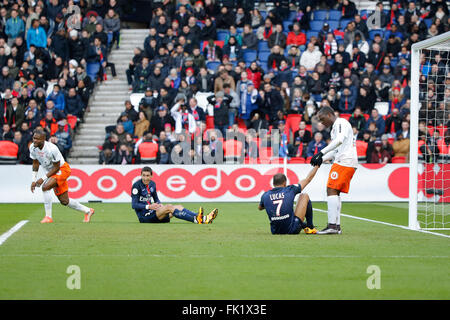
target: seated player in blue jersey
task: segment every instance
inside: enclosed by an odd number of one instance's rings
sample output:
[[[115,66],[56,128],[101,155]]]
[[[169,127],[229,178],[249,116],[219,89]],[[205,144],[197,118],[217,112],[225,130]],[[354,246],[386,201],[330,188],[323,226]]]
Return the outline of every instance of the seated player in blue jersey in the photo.
[[[144,167],[141,171],[141,179],[133,184],[131,193],[132,199],[132,207],[136,212],[139,222],[144,223],[165,223],[170,222],[170,218],[174,217],[198,224],[211,224],[218,214],[218,209],[215,209],[206,216],[203,215],[203,208],[200,207],[199,212],[195,213],[186,209],[180,205],[173,205],[169,204],[165,205],[161,204],[156,191],[156,185],[154,181],[152,181],[152,169],[149,167]]]
[[[274,188],[264,193],[261,198],[258,210],[266,210],[270,223],[272,234],[299,234],[302,228],[308,234],[316,234],[317,231],[313,224],[313,217],[312,204],[309,198],[308,194],[300,192],[311,182],[320,166],[315,166],[304,180],[300,181],[299,184],[291,185],[287,186],[287,179],[285,175],[281,173],[275,174],[273,178],[273,184]],[[297,203],[294,211],[294,198],[300,193]]]

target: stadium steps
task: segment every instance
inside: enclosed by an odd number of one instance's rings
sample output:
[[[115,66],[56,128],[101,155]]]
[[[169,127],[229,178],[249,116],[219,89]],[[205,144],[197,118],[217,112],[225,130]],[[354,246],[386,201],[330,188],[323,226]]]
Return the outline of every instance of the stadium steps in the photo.
[[[123,29],[121,32],[121,40],[119,49],[114,48],[108,57],[109,61],[115,64],[117,75],[116,79],[113,78],[109,67],[107,70],[107,81],[97,85],[90,99],[88,106],[88,110],[85,115],[84,122],[79,125],[74,140],[68,161],[74,164],[98,164],[99,152],[98,146],[103,144],[105,137],[105,127],[109,125],[114,125],[121,112],[124,110],[124,103],[129,97],[128,86],[125,71],[134,54],[133,51],[135,47],[143,48],[144,41],[148,34],[148,29]]]

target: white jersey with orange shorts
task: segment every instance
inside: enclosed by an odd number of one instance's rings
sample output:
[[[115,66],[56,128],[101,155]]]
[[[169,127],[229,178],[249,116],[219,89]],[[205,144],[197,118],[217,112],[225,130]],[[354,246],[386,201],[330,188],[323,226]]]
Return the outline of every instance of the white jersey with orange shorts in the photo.
[[[332,126],[331,135],[331,141],[329,145],[322,150],[324,161],[334,158],[334,162],[331,168],[327,184],[327,187],[346,193],[348,193],[350,185],[350,182],[356,169],[358,164],[358,160],[356,148],[356,143],[352,128],[349,122],[343,118],[337,118]]]
[[[34,144],[31,144],[29,149],[30,151],[30,158],[34,160],[38,160],[40,164],[44,170],[46,174],[53,169],[53,163],[60,161],[60,168],[59,172],[51,177],[56,179],[58,186],[54,188],[54,191],[57,196],[67,191],[68,191],[68,184],[67,179],[69,178],[71,171],[70,167],[63,157],[57,146],[51,142],[45,141],[42,149],[34,147]]]

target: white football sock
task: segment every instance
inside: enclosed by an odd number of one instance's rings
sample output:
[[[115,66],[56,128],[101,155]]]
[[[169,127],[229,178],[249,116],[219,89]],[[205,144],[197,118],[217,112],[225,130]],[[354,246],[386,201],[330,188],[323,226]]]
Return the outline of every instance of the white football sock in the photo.
[[[336,220],[336,224],[339,225],[340,225],[340,217],[342,204],[340,195],[339,197],[338,195],[338,208]]]
[[[85,213],[89,213],[91,209],[83,205],[77,201],[72,199],[69,199],[68,207],[69,207],[76,210],[81,211]]]
[[[52,199],[51,192],[49,191],[43,191],[44,204],[45,212],[46,216],[52,218]]]
[[[328,223],[331,224],[336,224],[337,216],[338,218],[339,202],[339,196],[335,195],[333,195],[327,197],[327,201],[328,213],[327,211],[328,217]]]

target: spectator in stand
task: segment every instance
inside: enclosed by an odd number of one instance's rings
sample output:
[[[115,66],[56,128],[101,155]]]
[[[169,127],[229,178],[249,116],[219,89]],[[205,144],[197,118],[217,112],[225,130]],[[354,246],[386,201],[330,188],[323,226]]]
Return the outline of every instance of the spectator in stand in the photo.
[[[382,164],[391,163],[392,159],[392,158],[388,151],[383,148],[383,144],[381,140],[376,140],[374,144],[375,148],[371,155],[371,159],[370,163],[380,163]]]
[[[8,43],[11,45],[15,39],[19,36],[24,34],[25,30],[25,25],[21,17],[18,17],[18,12],[16,9],[12,9],[10,18],[6,21],[5,32],[4,30],[5,33],[8,37]]]
[[[342,15],[341,18],[344,19],[353,19],[357,13],[357,10],[355,4],[351,1],[347,0],[343,0],[340,5],[339,5],[337,10],[341,11]]]
[[[403,120],[401,123],[401,128],[396,134],[397,137],[401,134],[404,139],[410,139],[410,126],[408,121],[407,120]]]
[[[48,101],[52,101],[54,103],[55,109],[62,111],[66,110],[65,109],[65,99],[64,94],[59,90],[61,89],[59,85],[57,84],[55,84],[51,93],[47,96],[46,100],[46,104]]]
[[[341,95],[340,102],[338,108],[339,112],[347,114],[352,114],[355,108],[356,97],[354,93],[351,89],[350,87],[344,87],[343,92],[342,90]]]
[[[66,120],[61,120],[57,122],[58,128],[58,129],[54,134],[57,139],[57,145],[61,152],[64,158],[67,158],[67,156],[72,146],[72,141],[71,136],[69,131],[69,127]],[[65,128],[68,127],[67,129]]]
[[[257,34],[258,39],[262,41],[268,41],[269,38],[274,31],[274,29],[272,21],[268,18],[266,19],[265,20],[264,25],[259,27],[256,34]]]
[[[109,9],[103,23],[104,23],[105,31],[106,32],[108,37],[107,46],[109,52],[114,44],[115,42],[116,44],[116,49],[119,49],[120,33],[120,21],[119,17],[115,12],[113,9]]]
[[[372,109],[370,118],[367,120],[366,125],[366,129],[369,129],[369,125],[372,123],[374,123],[376,128],[377,128],[378,135],[385,133],[385,121],[382,116],[380,116],[378,111],[375,107],[374,109]]]
[[[357,105],[352,115],[349,120],[350,124],[357,129],[358,132],[364,131],[366,127],[366,121],[364,115],[362,114],[361,107]]]
[[[67,116],[73,115],[77,117],[80,121],[83,117],[84,111],[84,106],[82,101],[80,97],[77,93],[75,88],[70,88],[68,94],[66,98],[65,107],[65,112]]]
[[[287,50],[289,50],[291,45],[295,45],[300,48],[301,52],[305,50],[306,40],[306,36],[300,29],[300,25],[296,23],[293,25],[293,29],[290,33],[289,31],[286,42],[287,46]]]
[[[268,39],[268,48],[272,48],[276,45],[284,49],[286,48],[287,42],[287,38],[283,31],[283,27],[282,24],[277,24],[275,27],[275,31],[272,33]]]
[[[320,132],[316,132],[314,135],[314,139],[308,144],[307,151],[307,155],[306,153],[307,158],[315,155],[321,151],[327,145],[325,141],[323,139],[322,133]]]
[[[253,50],[257,50],[259,41],[256,35],[253,31],[251,26],[248,24],[246,24],[243,29],[242,44],[242,48],[243,50],[248,49]]]
[[[26,40],[28,50],[30,49],[30,45],[35,45],[36,48],[46,48],[47,46],[47,38],[45,30],[40,26],[40,23],[38,19],[34,19],[32,22],[32,26],[27,32],[27,42]]]
[[[0,140],[13,141],[14,137],[14,134],[12,130],[11,132],[11,128],[9,124],[5,123],[4,122],[2,129],[0,133]]]
[[[300,65],[305,67],[308,71],[313,71],[316,66],[320,61],[322,54],[310,41],[307,46],[307,50],[305,50],[301,56],[300,63]]]
[[[271,50],[271,53],[268,58],[267,65],[267,66],[269,70],[272,69],[275,71],[277,71],[281,64],[281,61],[286,59],[282,52],[282,50],[279,46],[275,45]]]

